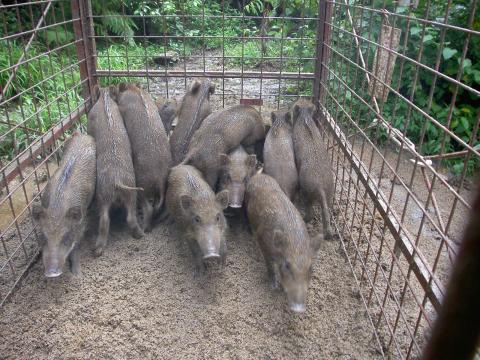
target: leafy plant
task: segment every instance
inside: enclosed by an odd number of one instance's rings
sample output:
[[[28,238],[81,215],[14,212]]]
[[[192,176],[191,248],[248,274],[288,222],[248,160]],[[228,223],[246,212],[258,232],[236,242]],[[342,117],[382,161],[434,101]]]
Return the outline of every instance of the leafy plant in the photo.
[[[415,143],[422,154],[428,155],[437,154],[442,150],[447,153],[465,149],[455,138],[448,135],[440,126],[445,126],[466,143],[478,144],[479,133],[474,133],[477,120],[476,109],[480,108],[480,99],[472,93],[419,66],[413,62],[399,57],[396,61],[391,86],[405,98],[411,100],[415,107],[400,98],[391,91],[386,101],[380,104],[383,117]],[[463,62],[462,54],[467,35],[462,31],[447,30],[442,35],[442,28],[414,20],[425,17],[427,3],[421,0],[418,8],[414,9],[398,6],[392,1],[375,0],[371,6],[378,9],[385,8],[389,11],[408,15],[413,21],[403,17],[395,18],[395,27],[403,30],[398,52],[431,68],[439,61],[438,71],[454,79],[458,76],[461,83],[472,88],[480,89],[480,43],[478,37],[471,37],[469,47]],[[333,53],[331,67],[336,75],[349,87],[371,104],[364,76],[344,76],[357,70]],[[362,15],[362,22],[356,23],[356,31],[361,37],[375,41],[379,40],[382,17],[372,12],[365,11]],[[368,127],[374,119],[373,112],[354,95],[348,99],[347,108],[351,108],[351,116],[362,127]],[[356,46],[351,46],[352,37],[341,31],[333,31],[334,49],[359,65]],[[464,27],[469,17],[470,0],[459,0],[450,9],[448,23]],[[370,71],[375,68],[374,57],[376,47],[365,41],[360,41],[361,49]],[[444,23],[447,3],[435,2],[429,9],[429,18]],[[457,158],[443,162],[455,173],[463,171],[463,158]],[[338,12],[336,20],[345,31],[352,32],[352,27],[345,13]],[[470,175],[479,168],[480,162],[472,157],[467,165],[467,170]],[[375,129],[370,135],[380,141],[386,140],[386,132]],[[339,89],[338,80],[332,80],[331,89]],[[439,121],[439,126],[421,112],[425,112],[432,118]],[[473,24],[476,30],[480,29],[480,21]],[[451,103],[455,92],[455,104]]]

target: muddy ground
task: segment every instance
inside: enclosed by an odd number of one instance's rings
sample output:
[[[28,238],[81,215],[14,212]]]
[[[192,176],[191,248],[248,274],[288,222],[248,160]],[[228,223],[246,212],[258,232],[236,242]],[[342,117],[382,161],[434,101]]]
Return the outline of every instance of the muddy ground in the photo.
[[[319,252],[315,262],[314,273],[309,292],[307,313],[299,316],[289,312],[283,292],[272,290],[267,280],[265,265],[257,244],[253,242],[242,217],[228,217],[230,225],[227,235],[229,252],[226,267],[212,265],[204,277],[193,278],[193,266],[188,248],[178,237],[174,226],[160,225],[150,234],[139,240],[133,240],[119,221],[114,224],[108,247],[103,257],[94,258],[92,254],[94,234],[90,230],[81,248],[83,275],[77,278],[67,273],[56,279],[43,278],[41,262],[37,262],[28,273],[20,288],[0,311],[0,357],[7,359],[123,358],[208,359],[245,359],[249,358],[284,359],[366,359],[381,357],[376,351],[363,305],[360,301],[347,265],[337,242],[328,242]]]

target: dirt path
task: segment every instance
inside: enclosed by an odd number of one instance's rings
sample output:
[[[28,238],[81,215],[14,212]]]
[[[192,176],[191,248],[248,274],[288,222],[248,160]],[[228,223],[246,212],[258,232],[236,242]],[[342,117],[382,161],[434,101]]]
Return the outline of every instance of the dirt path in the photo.
[[[176,236],[174,227],[157,226],[151,234],[138,241],[129,237],[119,223],[115,224],[105,256],[96,259],[92,255],[92,241],[84,240],[82,250],[83,277],[75,278],[68,274],[50,281],[43,277],[41,263],[36,263],[26,277],[21,287],[0,312],[1,358],[13,359],[72,358],[190,358],[245,359],[249,358],[352,359],[368,359],[378,357],[363,306],[358,298],[348,267],[336,243],[328,243],[318,254],[309,293],[307,313],[301,316],[293,315],[288,311],[284,295],[271,289],[267,281],[264,262],[257,246],[246,231],[246,225],[242,219],[229,218],[228,242],[229,252],[226,268],[212,267],[204,278],[193,279],[193,267],[188,249]]]

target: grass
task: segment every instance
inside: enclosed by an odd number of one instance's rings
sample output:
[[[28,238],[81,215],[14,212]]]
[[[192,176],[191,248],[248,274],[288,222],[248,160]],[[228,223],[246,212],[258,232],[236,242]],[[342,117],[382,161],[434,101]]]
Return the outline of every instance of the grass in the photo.
[[[266,53],[262,55],[261,42],[257,39],[248,39],[259,35],[259,22],[250,19],[234,18],[202,18],[201,3],[194,2],[183,5],[192,16],[183,20],[179,17],[153,18],[154,33],[180,36],[165,44],[124,41],[97,41],[97,58],[98,68],[104,70],[138,70],[156,66],[154,62],[155,57],[171,51],[176,52],[181,60],[193,54],[201,54],[203,50],[224,53],[226,57],[224,64],[226,69],[245,67],[258,69],[264,63],[264,71],[269,71],[272,67],[283,72],[313,72],[315,53],[315,23],[303,23],[272,21],[269,26],[268,35],[274,39],[268,40]],[[19,67],[14,80],[5,94],[7,102],[0,111],[0,158],[11,159],[41,134],[83,103],[78,66],[68,67],[76,62],[76,50],[73,45],[60,51],[54,51],[50,56],[44,55],[48,48],[38,41],[33,43],[25,57],[33,60]],[[424,154],[435,154],[439,151],[443,132],[431,124],[425,124],[425,118],[417,111],[411,111],[405,103],[390,96],[382,108],[383,115],[398,129],[405,129],[406,135],[415,142],[419,144],[419,136],[424,130],[425,138],[419,150]],[[468,94],[459,93],[458,105],[454,109],[451,129],[466,142],[471,136],[475,119],[475,108],[469,104]],[[445,125],[448,112],[449,89],[447,84],[440,78],[430,112],[432,116]],[[19,39],[0,42],[0,69],[9,69],[22,56],[24,44]],[[351,105],[353,118],[359,118],[359,126],[368,126],[375,115],[346,89],[345,99]],[[354,83],[352,78],[347,78],[346,62],[332,54],[332,70],[368,102],[368,94],[361,83]],[[311,96],[311,81],[286,81],[282,91],[288,95]],[[413,102],[422,108],[426,106],[431,79],[422,72]],[[401,79],[394,75],[392,85],[400,84],[399,91],[407,97],[410,92],[414,72],[407,63]],[[472,62],[465,68],[463,82],[472,86],[480,82],[480,71],[476,63]],[[455,54],[451,48],[445,60],[446,74],[453,76],[459,70]],[[354,60],[357,53],[350,54],[347,49],[352,49],[348,38],[339,37],[334,43],[339,52]],[[104,86],[125,81],[145,81],[145,78],[120,77],[107,76],[100,78],[100,85]],[[222,15],[221,5],[209,1],[205,15]],[[447,166],[456,174],[463,170],[462,160],[455,159],[446,161]],[[406,54],[414,59],[420,41],[413,35]],[[479,161],[475,158],[468,163],[468,173],[472,174],[480,167]],[[462,149],[453,141],[446,139],[446,152]],[[12,71],[0,70],[0,84],[5,84]],[[386,135],[380,130],[371,136],[385,142]],[[436,54],[435,48],[426,46],[425,53],[430,58]],[[225,8],[225,15],[240,15],[236,9]],[[23,127],[9,133],[10,126],[24,122]],[[188,38],[203,34],[214,38]],[[338,89],[338,81],[332,81],[331,89]],[[175,14],[180,10],[173,8],[163,10]],[[49,47],[62,45],[49,43]],[[438,35],[431,33],[432,40]],[[340,122],[346,120],[339,117]]]
[[[0,135],[2,139],[0,143],[0,157],[10,161],[15,155],[26,149],[31,142],[73,111],[83,102],[81,95],[80,75],[77,66],[72,66],[76,61],[71,52],[65,51],[61,53],[55,52],[48,56],[44,54],[46,49],[40,44],[34,42],[27,55],[27,59],[35,59],[19,66],[14,79],[5,93],[6,102],[0,111]],[[10,45],[11,57],[7,51],[0,51],[0,68],[7,69],[17,62],[23,52],[22,46],[15,42],[10,44],[3,42],[1,45],[3,49]],[[5,84],[12,71],[5,70],[0,73],[0,83]],[[19,125],[23,126],[11,131],[12,126]]]

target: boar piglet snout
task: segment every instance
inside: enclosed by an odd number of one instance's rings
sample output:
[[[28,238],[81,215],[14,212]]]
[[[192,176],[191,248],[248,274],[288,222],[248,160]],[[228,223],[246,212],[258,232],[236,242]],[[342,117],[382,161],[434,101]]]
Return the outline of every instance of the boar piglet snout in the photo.
[[[198,208],[193,197],[189,195],[182,195],[181,200],[181,206],[187,217],[190,217],[191,221],[191,229],[193,237],[197,240],[201,255],[204,260],[214,258],[219,258],[221,255],[221,248],[224,241],[223,235],[225,226],[225,219],[222,212],[222,205],[215,210],[212,206],[208,211],[203,211]],[[216,197],[219,204],[223,203],[228,203],[228,191],[223,191],[216,196]]]
[[[275,230],[273,236],[273,248],[272,253],[273,257],[277,259],[277,267],[278,271],[275,275],[275,281],[280,283],[287,296],[288,305],[291,311],[298,313],[302,313],[306,311],[306,301],[308,290],[308,285],[310,281],[312,269],[310,256],[301,256],[297,257],[293,251],[289,247],[289,243],[295,242],[295,238],[294,234],[289,234]]]
[[[221,259],[224,265],[226,260],[226,243],[225,238],[226,222],[223,211],[228,205],[228,190],[223,190],[216,195],[197,169],[188,165],[178,165],[171,170],[168,181],[166,202],[169,213],[174,217],[177,224],[192,253],[195,264],[195,274],[205,271],[205,261],[212,259]]]
[[[239,146],[227,155],[223,154],[220,155],[220,159],[222,166],[219,188],[223,191],[225,189],[229,191],[229,207],[234,208],[240,208],[243,206],[246,184],[250,178],[254,175],[257,162],[256,155],[249,155],[242,146]]]
[[[96,176],[96,146],[92,137],[77,133],[65,143],[63,158],[58,168],[49,181],[41,197],[41,201],[32,203],[32,216],[39,234],[39,244],[42,249],[42,257],[44,268],[44,276],[49,277],[59,277],[63,272],[67,260],[74,275],[80,275],[80,266],[77,245],[82,239],[86,225],[86,213],[94,195]]]
[[[308,288],[311,278],[312,266],[316,245],[309,236],[306,225],[298,211],[274,179],[268,175],[257,174],[252,177],[247,186],[246,199],[247,214],[254,236],[259,244],[265,259],[268,274],[275,288],[280,284],[286,295],[289,308],[294,312],[299,313],[305,312]]]
[[[33,208],[33,216],[35,221],[40,224],[42,235],[42,258],[44,266],[44,276],[53,278],[62,275],[65,264],[67,259],[71,254],[76,244],[76,238],[75,234],[83,232],[77,227],[81,227],[82,216],[80,208],[74,207],[69,209],[64,217],[55,219],[48,215],[46,210],[37,202]],[[72,266],[72,273],[77,274],[79,269]]]

